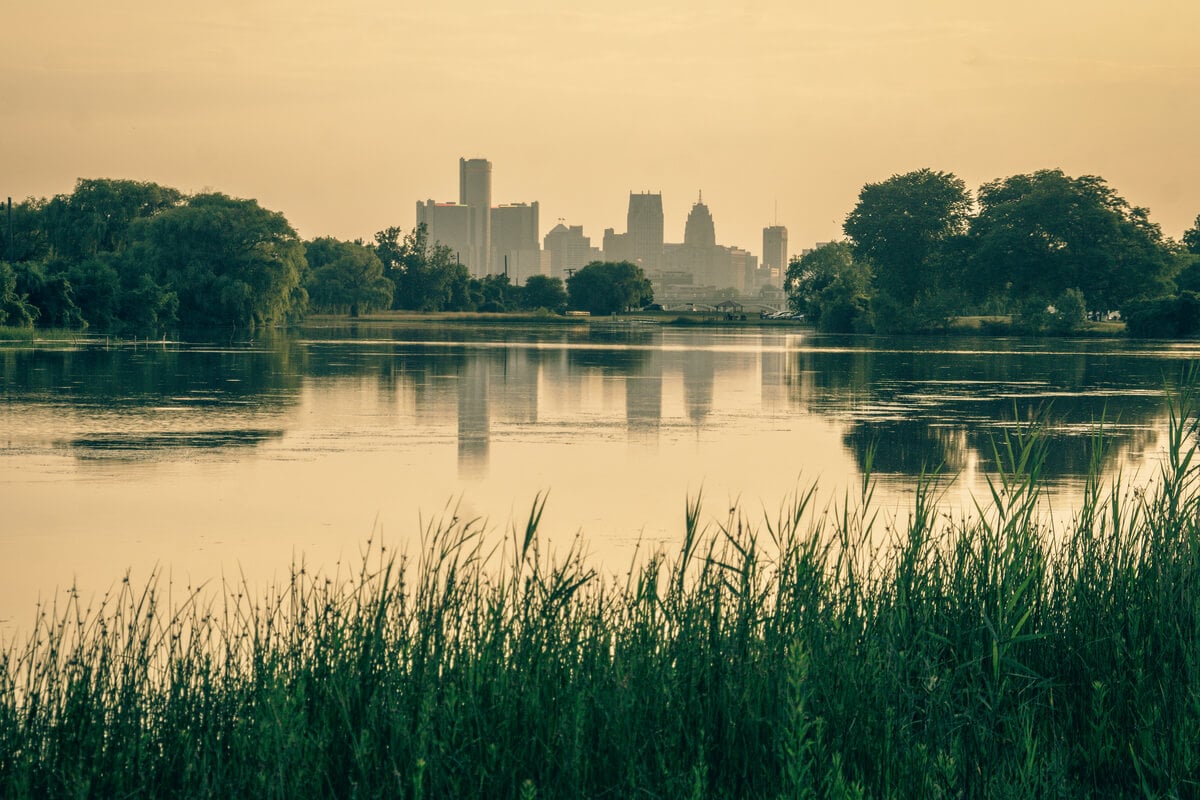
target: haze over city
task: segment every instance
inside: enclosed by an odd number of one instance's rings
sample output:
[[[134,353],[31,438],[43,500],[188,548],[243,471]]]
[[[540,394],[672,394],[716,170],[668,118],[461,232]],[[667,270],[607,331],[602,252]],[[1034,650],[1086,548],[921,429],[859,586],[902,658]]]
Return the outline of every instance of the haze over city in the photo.
[[[576,9],[550,2],[405,4],[366,0],[337,4],[267,0],[182,7],[134,0],[95,4],[64,0],[8,8],[0,39],[8,60],[0,82],[0,119],[5,129],[3,193],[18,198],[69,193],[77,177],[116,177],[155,181],[189,192],[210,188],[253,199],[285,214],[302,236],[365,237],[389,225],[414,226],[414,200],[456,198],[458,158],[486,157],[494,164],[493,195],[498,202],[539,201],[542,236],[561,219],[598,241],[607,226],[622,230],[630,192],[661,192],[667,241],[682,241],[684,221],[700,190],[713,215],[718,242],[759,252],[762,228],[776,221],[788,227],[792,251],[837,237],[862,184],[921,167],[954,172],[970,186],[1041,167],[1102,176],[1132,204],[1148,207],[1167,235],[1177,238],[1200,211],[1200,164],[1193,145],[1200,120],[1200,55],[1194,45],[1200,6],[1181,1],[967,4],[928,0],[899,4],[871,0],[850,7],[768,0],[738,3],[613,2]]]

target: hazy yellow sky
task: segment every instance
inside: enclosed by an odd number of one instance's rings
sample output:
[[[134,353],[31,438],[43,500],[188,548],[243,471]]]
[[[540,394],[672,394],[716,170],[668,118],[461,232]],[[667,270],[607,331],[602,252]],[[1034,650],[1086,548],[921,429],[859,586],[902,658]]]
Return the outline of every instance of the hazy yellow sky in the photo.
[[[493,161],[493,202],[541,201],[542,234],[560,219],[583,226],[597,246],[607,225],[623,232],[628,191],[662,191],[667,241],[680,241],[686,214],[700,189],[714,216],[718,241],[760,252],[762,228],[776,217],[789,228],[791,251],[836,236],[863,183],[925,166],[957,173],[973,188],[990,179],[1047,167],[1102,176],[1133,204],[1147,206],[1168,235],[1178,237],[1200,212],[1200,3],[1195,0],[984,2],[969,0],[745,0],[620,0],[584,6],[549,0],[428,2],[385,0],[212,0],[197,4],[156,0],[11,0],[0,13],[1,196],[46,196],[70,191],[77,176],[153,180],[190,192],[212,187],[283,212],[303,236],[368,237],[388,224],[411,228],[417,199],[457,200],[457,158],[485,157]]]

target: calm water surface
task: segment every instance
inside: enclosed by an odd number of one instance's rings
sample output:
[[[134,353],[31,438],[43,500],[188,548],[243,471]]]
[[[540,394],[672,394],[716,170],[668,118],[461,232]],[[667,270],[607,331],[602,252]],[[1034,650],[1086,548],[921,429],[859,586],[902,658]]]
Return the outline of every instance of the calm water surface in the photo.
[[[421,526],[456,504],[458,516],[487,517],[498,531],[526,515],[536,493],[550,491],[543,531],[550,547],[563,549],[582,530],[591,558],[610,573],[624,570],[637,542],[673,545],[680,537],[685,499],[703,488],[708,519],[724,519],[732,502],[774,514],[788,493],[816,481],[822,506],[858,491],[866,451],[875,443],[876,503],[887,513],[905,514],[916,473],[940,465],[954,480],[944,499],[952,513],[986,490],[992,439],[1041,409],[1050,418],[1050,504],[1065,515],[1074,506],[1090,460],[1090,435],[1102,418],[1113,438],[1104,469],[1147,477],[1153,472],[1165,429],[1163,392],[1200,348],[1119,341],[1041,341],[953,338],[894,339],[819,335],[796,329],[683,329],[644,325],[549,326],[345,324],[250,343],[2,347],[0,354],[0,627],[31,620],[35,602],[76,581],[85,593],[100,593],[131,568],[136,580],[158,565],[177,584],[246,579],[256,585],[285,575],[294,556],[329,569],[341,558],[352,562],[371,533],[415,551]]]

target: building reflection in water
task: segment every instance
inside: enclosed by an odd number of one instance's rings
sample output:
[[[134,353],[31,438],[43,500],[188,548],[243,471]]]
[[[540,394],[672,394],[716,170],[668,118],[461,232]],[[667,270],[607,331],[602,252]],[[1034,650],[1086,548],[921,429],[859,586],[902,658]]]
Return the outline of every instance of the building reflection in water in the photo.
[[[763,411],[779,412],[787,408],[787,390],[786,373],[788,361],[786,351],[789,339],[798,337],[764,336],[761,342],[762,350],[760,354],[761,394]]]
[[[495,356],[489,374],[489,394],[493,401],[494,413],[498,422],[518,424],[536,424],[539,419],[538,390],[540,370],[540,351],[530,348],[514,348],[499,351]]]
[[[662,416],[663,368],[663,356],[661,351],[655,350],[648,354],[638,369],[625,375],[625,395],[627,428],[630,440],[646,442],[657,442]]]
[[[1120,425],[1106,425],[1110,446],[1104,457],[1106,466],[1120,450],[1138,453],[1154,443],[1154,401],[1122,390],[1094,391],[1095,379],[1076,361],[1063,370],[1061,357],[1047,365],[1029,354],[963,351],[915,352],[874,350],[829,337],[815,348],[798,336],[763,335],[757,352],[712,346],[711,339],[697,340],[695,347],[663,346],[662,338],[644,342],[610,337],[583,348],[565,340],[562,347],[501,346],[423,353],[406,373],[417,420],[457,407],[458,474],[465,479],[486,479],[493,436],[531,426],[584,425],[595,432],[624,430],[629,442],[654,447],[677,420],[698,431],[746,413],[780,418],[780,431],[799,424],[795,412],[818,417],[839,428],[843,449],[861,471],[868,452],[873,453],[872,472],[911,476],[935,469],[954,475],[976,464],[989,472],[998,468],[991,457],[997,440],[1013,423],[1014,411],[1022,418],[1053,401],[1046,438],[1050,444],[1046,464],[1048,475],[1083,475],[1092,463],[1091,438],[1080,433],[1093,419],[1118,418]]]
[[[698,428],[703,426],[706,418],[711,413],[715,378],[714,353],[708,350],[688,350],[683,355],[682,364],[683,391],[685,410],[689,421]]]
[[[459,477],[465,479],[479,479],[486,478],[490,439],[489,398],[489,363],[485,357],[476,355],[467,359],[460,376],[458,391],[458,455]]]

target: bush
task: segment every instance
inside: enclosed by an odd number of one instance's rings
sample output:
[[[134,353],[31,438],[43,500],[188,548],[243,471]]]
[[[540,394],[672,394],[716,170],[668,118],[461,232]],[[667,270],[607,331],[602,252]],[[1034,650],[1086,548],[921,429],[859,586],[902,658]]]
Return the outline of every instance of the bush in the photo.
[[[1168,338],[1175,339],[1195,336],[1200,333],[1200,295],[1191,291],[1184,291],[1177,296],[1132,302],[1122,309],[1122,317],[1125,321],[1128,335],[1139,338]]]

